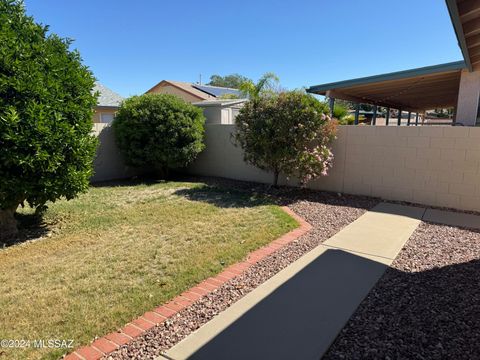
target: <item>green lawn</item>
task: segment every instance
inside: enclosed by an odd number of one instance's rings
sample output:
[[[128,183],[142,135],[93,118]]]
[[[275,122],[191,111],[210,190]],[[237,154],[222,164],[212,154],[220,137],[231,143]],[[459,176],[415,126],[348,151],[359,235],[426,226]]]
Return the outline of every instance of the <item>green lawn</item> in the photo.
[[[44,219],[50,233],[37,240],[16,245],[0,250],[0,339],[73,339],[75,347],[89,343],[93,338],[118,329],[134,318],[166,301],[200,281],[221,271],[223,267],[240,260],[249,252],[269,242],[296,227],[297,223],[277,206],[251,194],[218,188],[212,188],[200,183],[162,183],[106,187],[92,187],[89,192],[72,201],[59,201],[50,205]],[[56,359],[67,351],[59,349],[0,349],[0,358],[15,359]],[[24,225],[31,222],[31,209],[23,209],[20,217]]]

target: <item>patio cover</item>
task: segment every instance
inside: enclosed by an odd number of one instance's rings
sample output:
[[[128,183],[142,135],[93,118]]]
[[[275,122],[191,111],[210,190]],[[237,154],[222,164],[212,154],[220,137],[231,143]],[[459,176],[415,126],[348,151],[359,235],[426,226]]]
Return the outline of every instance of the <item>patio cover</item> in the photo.
[[[471,71],[480,70],[480,1],[476,0],[446,0],[447,5],[452,23],[454,27],[458,42],[465,60],[467,68]]]
[[[307,92],[360,103],[364,103],[408,111],[417,112],[435,108],[444,108],[456,105],[459,89],[461,71],[467,67],[464,61],[449,63],[367,77],[313,86],[309,88]]]

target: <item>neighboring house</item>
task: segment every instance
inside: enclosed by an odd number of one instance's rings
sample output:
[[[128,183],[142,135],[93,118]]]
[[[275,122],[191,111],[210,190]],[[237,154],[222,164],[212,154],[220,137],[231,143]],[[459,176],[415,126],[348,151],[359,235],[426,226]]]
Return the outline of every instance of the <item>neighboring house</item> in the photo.
[[[198,102],[192,104],[203,109],[204,114],[206,118],[206,124],[235,124],[235,118],[242,107],[247,100],[245,99],[217,99],[213,100],[206,100]]]
[[[95,113],[93,119],[93,123],[110,123],[113,121],[114,115],[123,100],[123,97],[113,91],[100,83],[96,81],[94,89],[94,92],[99,92],[99,95],[97,105],[95,108]]]
[[[376,113],[376,107],[380,106],[392,109],[408,112],[407,125],[418,123],[419,114],[424,114],[429,109],[455,107],[454,124],[468,126],[480,125],[480,28],[480,0],[445,0],[464,60],[460,61],[397,72],[343,81],[313,86],[307,89],[308,92],[327,96],[330,100],[330,105],[333,110],[334,99],[338,99],[374,105],[374,113]],[[402,119],[397,117],[394,123],[400,125]],[[359,111],[356,110],[356,123],[358,123]],[[374,115],[372,124],[376,124]],[[409,118],[415,112],[415,117]]]
[[[207,100],[213,100],[226,95],[233,95],[239,97],[241,96],[241,92],[237,89],[228,88],[205,85],[201,85],[192,83],[166,80],[163,80],[146,92],[147,93],[159,93],[176,95],[186,101],[192,103]]]

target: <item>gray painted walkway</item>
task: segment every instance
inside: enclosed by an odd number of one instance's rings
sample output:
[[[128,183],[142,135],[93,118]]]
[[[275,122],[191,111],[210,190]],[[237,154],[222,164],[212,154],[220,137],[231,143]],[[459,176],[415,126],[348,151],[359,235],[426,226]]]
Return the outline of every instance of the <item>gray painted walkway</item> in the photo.
[[[417,207],[381,203],[335,235],[271,278],[179,343],[158,359],[209,359],[252,359],[287,359],[318,360],[326,351],[361,302],[394,259],[420,222],[423,216],[428,216],[428,221],[439,222],[452,213],[432,211]],[[480,217],[472,219],[461,216],[450,221],[462,224],[480,224]]]

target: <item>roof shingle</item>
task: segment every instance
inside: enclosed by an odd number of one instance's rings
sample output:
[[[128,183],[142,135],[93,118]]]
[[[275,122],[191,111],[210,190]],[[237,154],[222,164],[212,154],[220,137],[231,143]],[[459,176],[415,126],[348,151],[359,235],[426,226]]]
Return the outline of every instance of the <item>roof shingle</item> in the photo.
[[[96,82],[94,87],[93,92],[99,92],[99,98],[98,96],[97,106],[103,106],[116,107],[120,106],[121,102],[123,101],[123,97],[113,91],[102,84],[98,82]]]

